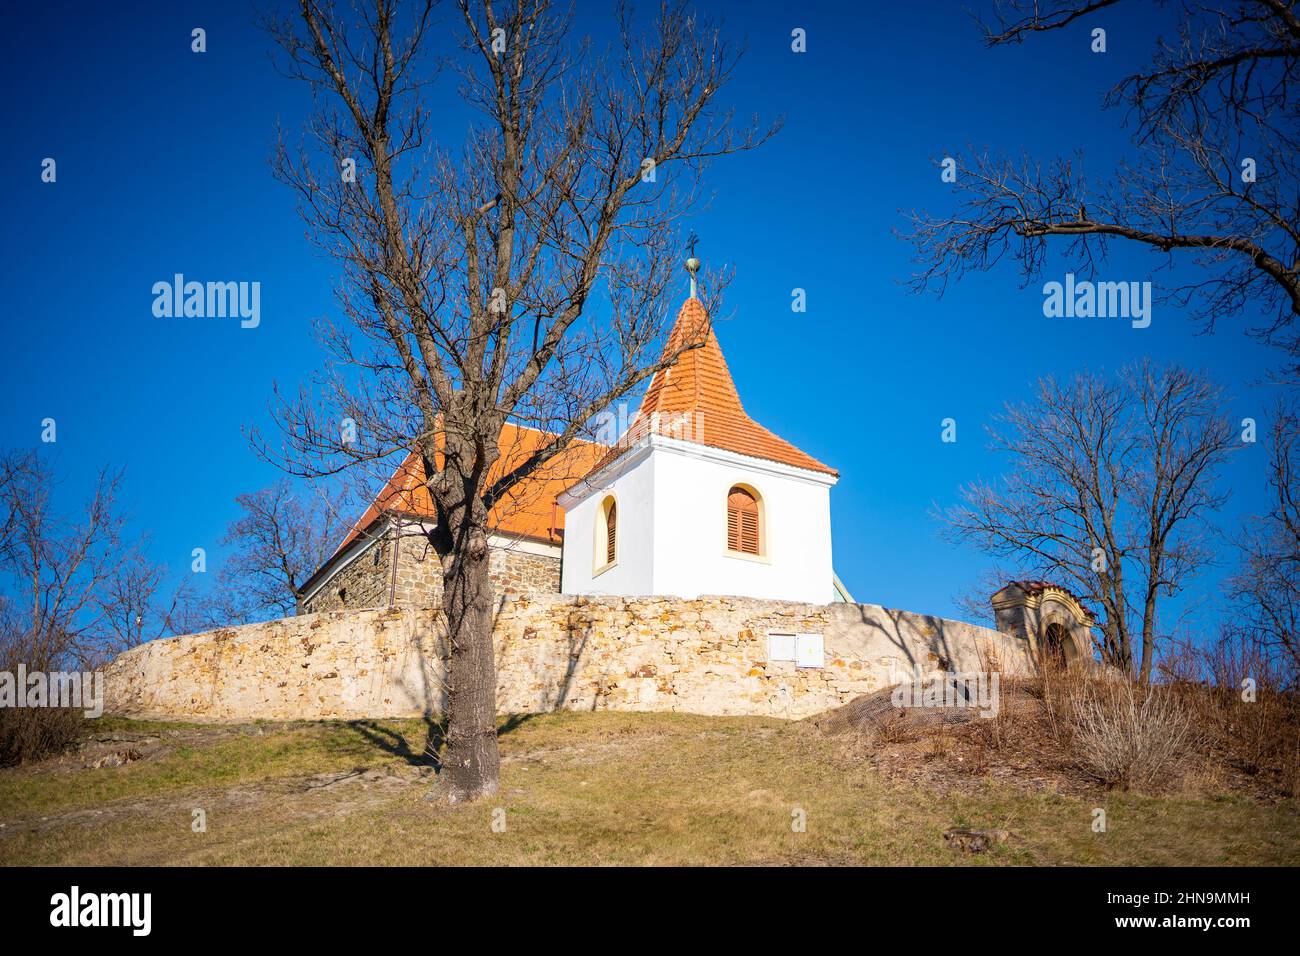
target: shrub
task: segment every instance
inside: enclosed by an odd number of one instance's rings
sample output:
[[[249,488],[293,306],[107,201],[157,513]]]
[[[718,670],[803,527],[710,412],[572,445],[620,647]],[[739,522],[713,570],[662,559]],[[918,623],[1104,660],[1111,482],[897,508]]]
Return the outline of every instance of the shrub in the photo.
[[[75,743],[82,734],[84,717],[81,710],[73,708],[48,708],[0,707],[0,766],[9,766],[63,752]]]
[[[0,768],[59,754],[75,744],[83,733],[85,717],[81,708],[9,706],[0,708]],[[51,665],[55,658],[48,654],[33,653],[34,642],[29,633],[24,633],[0,620],[0,670],[14,676],[25,663],[27,674],[61,669]],[[25,688],[14,688],[20,694],[25,694]]]
[[[1184,646],[1165,656],[1161,671],[1167,681],[1174,682],[1213,755],[1228,767],[1258,779],[1262,784],[1292,796],[1300,795],[1300,702],[1284,660],[1253,635],[1239,629],[1226,629],[1218,641],[1207,647]]]
[[[1187,708],[1176,692],[1168,688],[1155,686],[1144,689],[1127,680],[1082,679],[1071,683],[1068,694],[1069,738],[1074,758],[1081,769],[1105,785],[1123,789],[1152,787],[1182,774],[1185,763],[1196,748],[1198,735]]]

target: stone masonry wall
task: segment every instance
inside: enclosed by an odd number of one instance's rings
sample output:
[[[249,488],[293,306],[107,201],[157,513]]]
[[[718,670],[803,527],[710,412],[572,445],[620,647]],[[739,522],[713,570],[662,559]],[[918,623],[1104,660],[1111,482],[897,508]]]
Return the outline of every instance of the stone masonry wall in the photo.
[[[394,604],[404,606],[432,606],[440,603],[442,590],[442,569],[436,554],[423,535],[407,530],[401,538],[395,587],[391,574],[392,550],[391,532],[378,539],[364,553],[338,572],[302,606],[301,613],[306,614],[347,609],[387,608],[390,588],[394,588]],[[558,594],[560,590],[560,560],[558,556],[535,555],[520,550],[494,547],[489,555],[489,567],[498,593],[516,595],[533,593]]]
[[[391,545],[386,537],[372,544],[365,552],[339,571],[307,601],[303,602],[300,613],[311,613],[353,608],[373,608],[387,605],[391,571]]]
[[[812,605],[727,597],[679,599],[555,596],[500,599],[495,629],[498,666],[498,709],[504,713],[610,709],[802,718],[896,682],[913,668],[1026,673],[1034,668],[1024,639],[977,626],[870,605],[846,604]],[[438,714],[445,704],[442,634],[437,610],[402,608],[321,613],[147,643],[125,653],[107,668],[107,710],[130,716],[222,720],[390,717]],[[825,642],[825,667],[811,669],[767,659],[767,631],[821,632]]]
[[[559,595],[561,588],[561,562],[559,558],[532,554],[521,551],[496,548],[490,554],[489,562],[492,576],[499,594],[514,596],[539,595]]]

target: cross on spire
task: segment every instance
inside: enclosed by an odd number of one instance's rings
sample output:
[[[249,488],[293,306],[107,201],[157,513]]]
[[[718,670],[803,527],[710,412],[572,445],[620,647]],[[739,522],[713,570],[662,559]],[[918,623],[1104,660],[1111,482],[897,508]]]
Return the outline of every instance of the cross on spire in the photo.
[[[697,286],[696,275],[701,264],[694,252],[699,238],[693,229],[689,235],[686,245],[688,256],[685,264],[690,276],[690,298],[697,299]]]

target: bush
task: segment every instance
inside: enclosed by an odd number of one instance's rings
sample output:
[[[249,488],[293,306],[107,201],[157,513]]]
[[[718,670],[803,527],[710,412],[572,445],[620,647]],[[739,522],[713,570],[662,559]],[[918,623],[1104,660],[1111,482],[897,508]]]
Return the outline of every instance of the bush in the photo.
[[[1107,786],[1124,789],[1149,788],[1182,775],[1197,746],[1199,736],[1187,707],[1174,690],[1158,686],[1142,688],[1127,680],[1083,679],[1070,683],[1066,699],[1071,750],[1079,768]]]
[[[1267,687],[1258,687],[1254,700],[1243,700],[1241,693],[1234,688],[1217,689],[1210,698],[1207,711],[1215,745],[1228,764],[1248,775],[1261,778],[1294,797],[1300,795],[1300,707],[1294,694]]]
[[[75,743],[82,734],[84,717],[81,710],[73,708],[48,708],[0,707],[0,766],[9,766],[61,753]]]

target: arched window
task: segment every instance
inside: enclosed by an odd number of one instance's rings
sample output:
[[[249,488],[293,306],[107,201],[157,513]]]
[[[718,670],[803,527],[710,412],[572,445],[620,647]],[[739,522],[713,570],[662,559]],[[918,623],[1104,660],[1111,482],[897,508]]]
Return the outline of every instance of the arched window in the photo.
[[[615,498],[611,494],[602,501],[596,515],[593,563],[594,571],[598,573],[615,564],[617,559],[617,506]]]
[[[613,564],[616,558],[617,510],[616,501],[610,499],[606,512],[605,564]]]
[[[729,551],[758,556],[761,552],[760,502],[754,492],[741,486],[733,486],[729,491],[727,503],[727,547]]]

